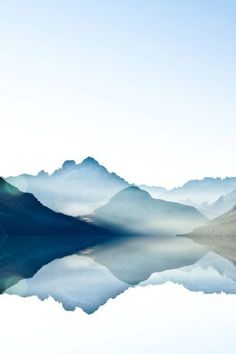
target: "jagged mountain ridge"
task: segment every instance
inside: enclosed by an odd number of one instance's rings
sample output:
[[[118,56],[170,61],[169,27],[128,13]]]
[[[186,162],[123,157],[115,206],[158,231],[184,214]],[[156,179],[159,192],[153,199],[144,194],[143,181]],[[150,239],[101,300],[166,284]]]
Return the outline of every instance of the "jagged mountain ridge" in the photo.
[[[92,157],[88,157],[79,164],[72,160],[65,161],[61,167],[50,175],[42,170],[37,176],[27,175],[22,175],[15,177],[10,177],[6,180],[24,192],[28,192],[33,193],[40,202],[51,209],[66,214],[74,216],[85,215],[90,213],[98,207],[108,202],[111,197],[119,191],[129,186],[129,183],[114,173],[110,173],[105,167],[101,165]]]
[[[216,178],[206,177],[200,180],[191,180],[184,184],[183,186],[175,188],[171,190],[166,191],[159,196],[164,199],[172,201],[183,202],[190,199],[192,203],[196,204],[200,204],[204,202],[212,203],[216,201],[218,198],[227,193],[229,193],[236,189],[236,177]]]
[[[88,157],[78,164],[73,160],[68,160],[63,163],[62,167],[56,170],[50,175],[44,171],[40,171],[36,176],[25,174],[19,176],[6,178],[8,181],[22,191],[33,193],[41,203],[52,209],[72,216],[87,215],[99,207],[106,204],[116,193],[132,185],[113,172],[111,173],[103,166],[98,163],[93,157]],[[140,185],[139,187],[149,193],[152,197],[193,206],[199,210],[209,218],[214,218],[227,210],[226,205],[225,208],[217,202],[218,199],[236,190],[236,177],[216,178],[207,177],[201,180],[191,180],[180,187],[169,190],[159,186],[154,186]]]

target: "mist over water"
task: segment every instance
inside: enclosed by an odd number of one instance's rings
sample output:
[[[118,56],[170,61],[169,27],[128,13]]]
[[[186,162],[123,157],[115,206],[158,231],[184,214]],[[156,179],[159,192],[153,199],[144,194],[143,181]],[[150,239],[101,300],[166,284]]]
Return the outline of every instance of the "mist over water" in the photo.
[[[51,296],[57,301],[61,303],[66,310],[74,310],[77,306],[88,313],[92,313],[109,300],[119,295],[130,287],[153,285],[159,285],[169,281],[183,285],[191,291],[202,291],[206,293],[223,292],[236,294],[236,267],[228,260],[185,237],[175,237],[166,236],[127,236],[87,249],[76,254],[55,260],[44,266],[31,278],[21,280],[15,285],[5,291],[9,294],[16,294],[26,297],[36,295],[41,299],[45,299]]]

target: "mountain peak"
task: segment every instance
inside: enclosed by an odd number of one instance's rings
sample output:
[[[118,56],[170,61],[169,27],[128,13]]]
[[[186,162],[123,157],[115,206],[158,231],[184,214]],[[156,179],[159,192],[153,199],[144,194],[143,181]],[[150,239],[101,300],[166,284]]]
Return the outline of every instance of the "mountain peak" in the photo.
[[[43,170],[42,170],[36,175],[40,177],[46,176],[49,176],[48,172],[47,172]]]
[[[149,193],[145,191],[134,185],[130,186],[130,187],[123,189],[115,195],[112,199],[113,201],[116,200],[125,200],[130,199],[128,200],[135,199],[152,199]]]
[[[88,165],[86,164],[93,165],[99,165],[98,161],[93,158],[94,157],[89,156],[88,157],[84,159],[84,160],[80,163],[84,165],[84,164]]]
[[[68,160],[64,161],[64,162],[62,166],[63,169],[68,168],[75,167],[76,166],[76,162],[73,160]]]

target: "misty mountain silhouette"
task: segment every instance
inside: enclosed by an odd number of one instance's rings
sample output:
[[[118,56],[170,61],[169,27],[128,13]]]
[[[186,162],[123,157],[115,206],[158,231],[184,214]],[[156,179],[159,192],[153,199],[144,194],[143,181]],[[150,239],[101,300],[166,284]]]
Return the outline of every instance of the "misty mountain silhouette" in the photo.
[[[32,276],[40,267],[57,257],[62,257],[95,244],[96,245],[115,235],[112,233],[81,220],[55,212],[42,205],[32,194],[21,192],[16,188],[7,183],[4,179],[0,178],[0,291],[2,291],[8,286],[15,283],[19,278]]]
[[[208,220],[195,208],[178,203],[170,202],[159,199],[154,199],[146,192],[135,186],[131,186],[119,192],[105,205],[95,210],[90,216],[97,224],[101,225],[121,227],[137,234],[151,234],[162,233],[175,234],[184,230],[193,230],[193,228],[206,224]]]
[[[206,177],[201,180],[191,180],[186,183],[182,186],[162,193],[160,197],[166,200],[181,202],[185,201],[189,199],[192,203],[199,204],[205,202],[212,203],[216,201],[220,197],[224,194],[231,192],[236,189],[236,177],[216,178]]]
[[[109,201],[112,196],[129,185],[126,181],[114,173],[110,173],[105,167],[99,164],[93,157],[88,157],[79,164],[72,160],[64,161],[63,166],[50,175],[43,171],[35,176],[25,174],[15,177],[8,177],[7,181],[15,186],[23,192],[29,192],[35,195],[38,200],[44,205],[55,211],[74,216],[89,214],[98,207]]]
[[[206,246],[217,253],[230,260],[236,264],[236,205],[228,212],[215,219],[205,226],[198,228],[192,232],[183,236],[188,236],[196,242]]]
[[[221,196],[221,197],[217,199],[214,203],[210,204],[206,204],[202,206],[202,209],[200,209],[203,213],[211,218],[215,218],[229,211],[236,205],[236,190],[235,190],[231,192]]]

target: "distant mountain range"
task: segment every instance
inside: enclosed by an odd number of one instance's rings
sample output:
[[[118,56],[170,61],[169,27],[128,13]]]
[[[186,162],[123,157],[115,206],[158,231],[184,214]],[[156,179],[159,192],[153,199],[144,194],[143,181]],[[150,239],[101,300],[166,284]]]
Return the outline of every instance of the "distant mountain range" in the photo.
[[[160,233],[175,234],[184,230],[186,232],[194,229],[195,227],[206,224],[208,221],[206,217],[201,214],[198,210],[192,207],[177,203],[152,198],[148,193],[135,186],[131,186],[119,192],[105,205],[95,210],[89,217],[99,225],[104,225],[107,227],[118,227],[136,234],[156,234]]]
[[[236,190],[221,196],[213,203],[209,204],[206,202],[196,206],[199,210],[211,219],[215,218],[229,211],[236,205]]]
[[[161,187],[150,187],[143,185],[139,187],[149,192],[153,198],[160,198],[165,200],[178,202],[186,205],[193,206],[210,219],[215,218],[231,209],[236,203],[236,177],[228,177],[223,179],[207,177],[201,180],[193,180],[189,181],[182,186],[171,190],[167,190]]]
[[[39,268],[57,257],[61,257],[93,245],[96,245],[103,241],[114,237],[114,233],[72,217],[57,213],[42,205],[32,194],[21,192],[16,188],[0,178],[0,291],[2,291],[11,284],[14,284],[19,278],[32,276]]]
[[[92,157],[88,157],[79,164],[72,160],[65,161],[60,169],[57,170],[51,175],[43,171],[35,176],[25,174],[15,177],[8,177],[7,181],[22,191],[33,193],[36,198],[44,205],[55,211],[74,216],[84,215],[92,212],[93,210],[109,201],[112,196],[130,184],[114,173],[110,173],[105,167],[101,165]]]
[[[189,181],[182,186],[168,191],[165,191],[159,196],[164,199],[167,200],[182,202],[186,201],[191,200],[192,203],[196,204],[200,204],[204,202],[213,203],[224,194],[229,193],[236,190],[236,177],[228,177],[223,179],[207,177],[201,180],[193,180]]]
[[[233,208],[236,204],[236,190],[221,196],[219,199],[209,206],[211,211],[213,210],[214,214],[215,217],[219,216]]]
[[[88,157],[78,164],[72,160],[68,160],[63,163],[63,166],[50,175],[46,172],[42,171],[35,176],[26,174],[6,178],[7,181],[22,191],[32,193],[44,205],[55,211],[74,216],[82,216],[90,214],[96,209],[108,203],[111,198],[120,191],[136,184],[130,184],[121,177],[114,173],[109,172],[105,167],[101,165],[92,157]],[[229,210],[236,202],[236,177],[216,178],[207,177],[201,180],[193,180],[189,181],[180,187],[169,190],[159,186],[138,185],[142,190],[146,191],[154,198],[156,198],[188,205],[196,208],[206,216],[211,219]]]

